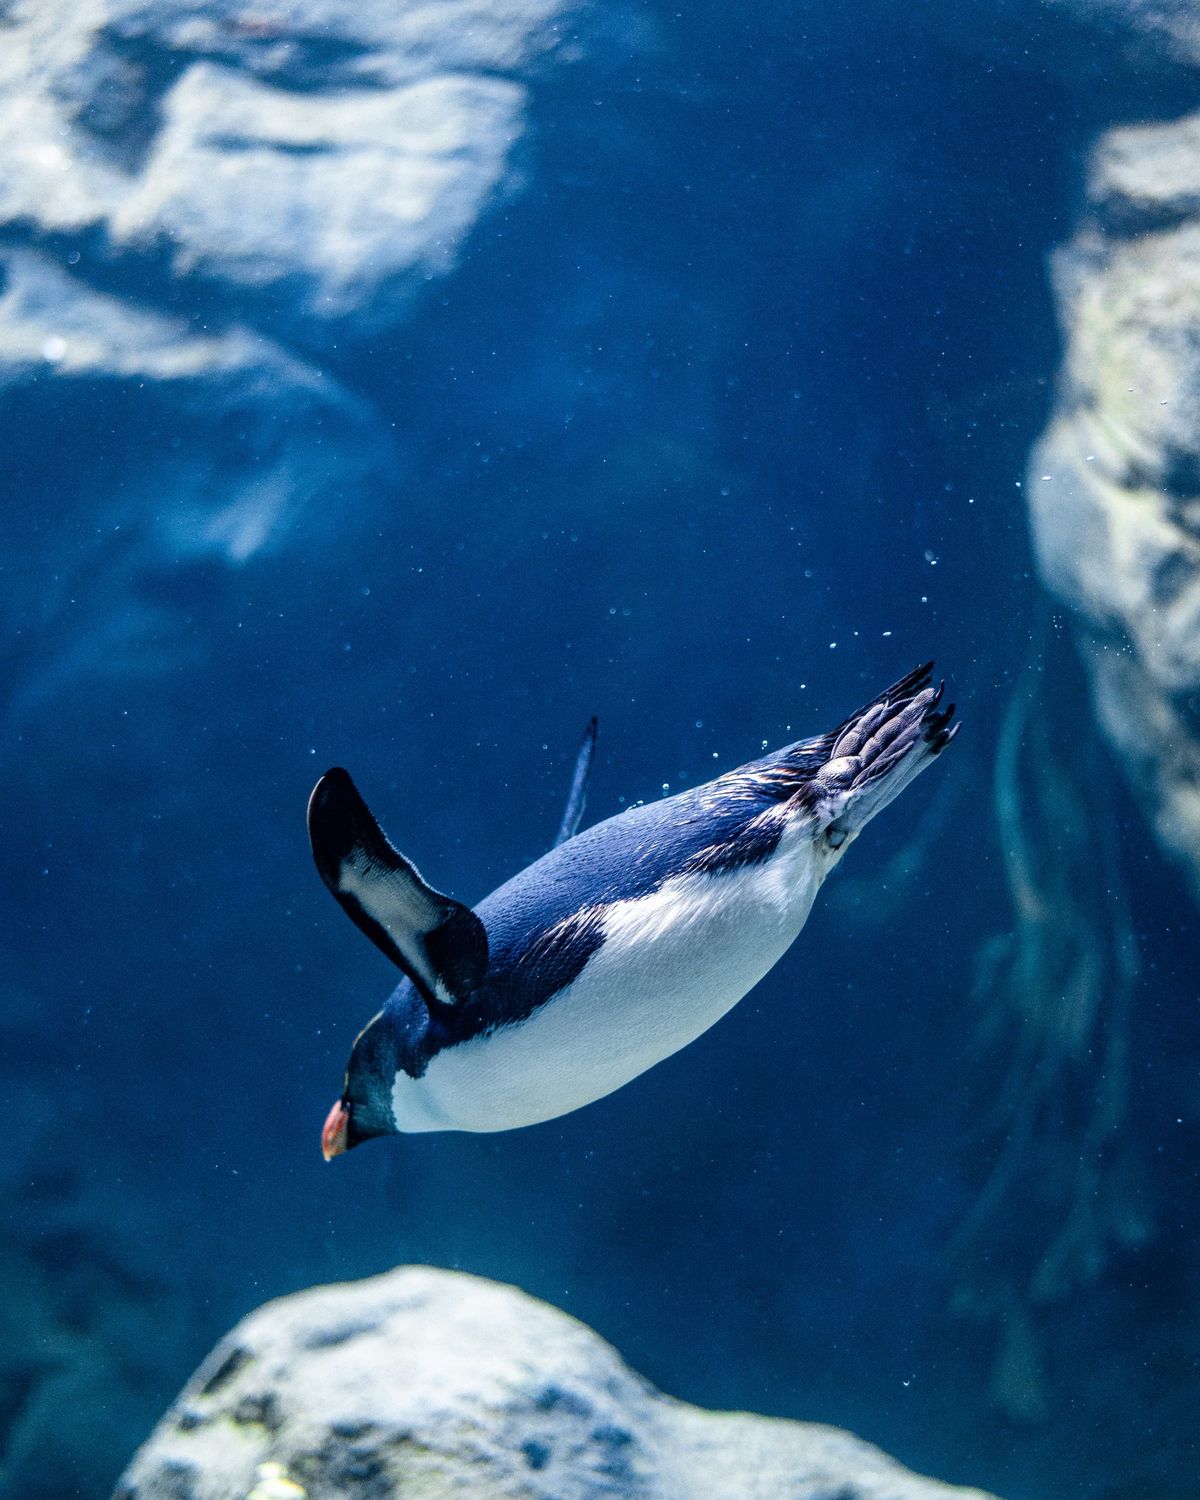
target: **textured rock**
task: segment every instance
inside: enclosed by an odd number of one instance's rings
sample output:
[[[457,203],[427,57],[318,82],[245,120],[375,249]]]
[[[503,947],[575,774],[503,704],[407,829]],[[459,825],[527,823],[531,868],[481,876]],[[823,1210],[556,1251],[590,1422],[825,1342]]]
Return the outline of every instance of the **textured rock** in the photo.
[[[258,9],[230,0],[20,0],[0,7],[0,436],[8,483],[26,495],[27,555],[0,608],[30,641],[5,696],[16,717],[82,676],[155,670],[178,660],[172,641],[195,627],[165,571],[235,568],[304,534],[310,546],[327,527],[370,526],[370,508],[393,495],[404,469],[392,420],[374,407],[378,391],[345,389],[346,353],[409,319],[423,289],[454,269],[474,225],[520,183],[513,155],[525,128],[529,69],[558,42],[557,18],[572,8],[565,0],[446,0],[418,7],[325,0]],[[45,430],[63,432],[69,464],[47,463]]]
[[[161,253],[168,282],[195,278],[240,316],[268,316],[300,342],[325,344],[353,318],[356,336],[403,321],[412,292],[452,267],[469,230],[509,179],[510,153],[522,134],[526,91],[519,72],[556,39],[552,22],[563,0],[518,0],[488,8],[457,0],[422,7],[358,6],[327,0],[257,14],[233,4],[92,2],[74,6],[32,4],[11,9],[0,50],[1,227],[34,242],[87,235],[90,265]]]
[[[203,63],[190,67],[162,101],[163,125],[133,191],[122,199],[110,222],[119,246],[147,252],[161,245],[175,278],[196,276],[236,291],[243,305],[262,300],[262,315],[292,326],[300,340],[353,318],[356,338],[396,324],[407,315],[412,297],[424,283],[453,268],[460,245],[504,178],[508,148],[518,134],[523,91],[509,80],[444,75],[385,91],[359,89],[338,95],[310,95],[267,86],[224,67]]]
[[[665,1397],[631,1372],[596,1334],[560,1312],[513,1289],[465,1275],[422,1268],[404,1268],[363,1282],[321,1288],[265,1305],[245,1320],[212,1352],[117,1486],[121,1500],[302,1500],[353,1500],[357,1497],[469,1495],[480,1500],[583,1500],[600,1496],[672,1500],[831,1500],[969,1500],[983,1496],[915,1476],[869,1445],[837,1429],[739,1414],[706,1412]]]
[[[1055,278],[1066,351],[1055,413],[1031,460],[1027,488],[1039,561],[1048,586],[1078,614],[1083,654],[1091,672],[1099,720],[1146,797],[1159,841],[1187,865],[1200,892],[1200,166],[1200,118],[1167,125],[1124,128],[1109,132],[1095,148],[1089,181],[1090,217],[1056,259]]]

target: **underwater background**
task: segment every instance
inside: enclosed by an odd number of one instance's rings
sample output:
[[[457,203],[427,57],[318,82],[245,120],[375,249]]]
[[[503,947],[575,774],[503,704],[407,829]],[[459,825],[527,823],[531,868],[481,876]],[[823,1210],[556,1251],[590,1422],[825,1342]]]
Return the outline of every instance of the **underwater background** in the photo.
[[[1200,12],[1185,3],[805,4],[303,3],[255,10],[225,0],[0,4],[0,398],[4,957],[0,1486],[15,1496],[102,1495],[216,1335],[266,1297],[415,1260],[509,1280],[584,1319],[673,1396],[847,1426],[920,1470],[1024,1500],[1184,1500],[1200,1472],[1200,1107],[1195,910],[1200,868],[1200,502],[1199,231]],[[588,819],[694,784],[790,739],[821,731],[928,656],[945,672],[965,726],[950,756],[873,826],[826,888],[793,952],[712,1032],[615,1095],[564,1119],[513,1134],[390,1139],[326,1167],[317,1144],[353,1038],[395,977],[321,889],[305,840],[304,803],[319,772],[344,763],[402,848],[437,887],[474,902],[551,843],[586,719],[601,719]]]

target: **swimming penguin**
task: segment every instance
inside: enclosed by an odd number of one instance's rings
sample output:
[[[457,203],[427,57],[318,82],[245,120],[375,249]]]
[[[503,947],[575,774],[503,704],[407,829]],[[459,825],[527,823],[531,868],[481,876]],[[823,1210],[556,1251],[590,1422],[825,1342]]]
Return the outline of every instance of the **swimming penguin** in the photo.
[[[584,739],[559,837],[552,849],[472,909],[434,890],[386,838],[344,769],[332,769],[317,782],[307,810],[310,839],[319,874],[351,918],[406,975],[354,1044],[342,1091],[323,1126],[322,1149],[327,1160],[370,1138],[397,1132],[506,1130],[555,1118],[609,1094],[697,1038],[744,996],[781,958],[803,927],[819,887],[861,829],[945,748],[958,730],[927,665],[913,671],[829,733],[793,744],[683,793],[634,807],[578,833],[595,736],[594,720]]]

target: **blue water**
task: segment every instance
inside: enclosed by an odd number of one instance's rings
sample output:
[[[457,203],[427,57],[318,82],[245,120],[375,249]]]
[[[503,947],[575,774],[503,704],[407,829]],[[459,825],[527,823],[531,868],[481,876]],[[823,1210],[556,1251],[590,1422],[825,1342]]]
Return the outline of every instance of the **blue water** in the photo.
[[[1170,112],[1176,89],[1114,66],[1105,92],[1063,80],[1081,39],[1061,20],[996,22],[983,41],[955,12],[693,5],[582,25],[582,60],[535,72],[521,192],[483,218],[460,262],[393,337],[351,336],[326,365],[372,405],[397,447],[368,495],[334,489],[271,550],[238,566],[162,546],[148,523],[115,538],[100,499],[149,482],[172,507],[171,428],[128,388],[25,388],[6,409],[7,582],[3,1063],[12,1161],[0,1176],[18,1358],[0,1379],[6,1433],[55,1431],[9,1473],[27,1496],[101,1495],[216,1335],[266,1296],[418,1260],[512,1280],[596,1326],[646,1376],[681,1398],[850,1426],[917,1469],[1023,1500],[1170,1500],[1192,1492],[1196,1395],[1195,1111],[1177,1123],[1197,1045],[1187,900],[1097,741],[1068,629],[1036,581],[1020,490],[1030,446],[1046,420],[1059,352],[1045,258],[1074,222],[1082,145],[1107,120]],[[304,836],[305,798],[327,764],[348,765],[397,842],[436,885],[472,902],[545,849],[555,833],[581,726],[601,718],[589,817],[599,818],[818,730],[930,655],[947,675],[965,726],[950,755],[870,828],[824,893],[797,947],[725,1021],[677,1057],[587,1111],[521,1133],[377,1141],[326,1167],[317,1142],[352,1040],[395,977],[319,886]],[[1013,926],[992,792],[1001,720],[1029,673],[1118,848],[1143,964],[1130,1025],[1135,1196],[1154,1228],[1065,1301],[1029,1309],[1045,1365],[1046,1411],[1022,1423],[995,1404],[995,1322],[964,1315],[955,1239],[985,1176],[974,1127],[1000,1063],[977,1041],[989,1002],[972,997],[981,946]],[[1035,1152],[1019,1166],[1030,1214],[985,1225],[977,1260],[997,1282],[1028,1275],[1054,1164]],[[36,1426],[38,1389],[77,1403],[78,1431]],[[153,266],[111,273],[119,296],[151,296]],[[229,471],[256,460],[231,428]]]

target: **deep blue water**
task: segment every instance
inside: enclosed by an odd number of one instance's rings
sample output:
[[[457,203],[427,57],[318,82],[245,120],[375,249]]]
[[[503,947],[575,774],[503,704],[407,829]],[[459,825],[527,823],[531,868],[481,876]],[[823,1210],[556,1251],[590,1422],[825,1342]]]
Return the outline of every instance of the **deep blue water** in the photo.
[[[461,261],[397,336],[351,339],[329,362],[394,428],[397,458],[370,493],[301,517],[281,549],[236,567],[95,537],[92,491],[108,476],[170,475],[170,429],[129,390],[13,398],[4,487],[14,540],[2,565],[20,604],[7,659],[4,1061],[15,1153],[1,1180],[14,1274],[45,1286],[13,1320],[35,1343],[34,1376],[61,1359],[44,1344],[46,1320],[97,1353],[71,1367],[82,1419],[46,1472],[31,1460],[19,1475],[25,1494],[100,1494],[216,1335],[264,1297],[414,1259],[513,1280],[593,1324],[646,1376],[687,1400],[839,1423],[937,1476],[1028,1500],[1182,1497],[1196,1456],[1184,1415],[1196,1398],[1195,1017],[1187,899],[1098,744],[1066,627],[1037,585],[1019,488],[1059,358],[1045,259],[1074,222],[1082,144],[1107,120],[1170,112],[1176,86],[1115,71],[1100,92],[1068,76],[1082,39],[1053,18],[980,35],[952,13],[772,6],[745,17],[704,5],[641,11],[642,45],[591,27],[579,62],[536,74],[522,192],[484,218]],[[601,717],[590,818],[695,781],[819,729],[930,655],[949,678],[965,727],[951,754],[869,830],[825,891],[795,950],[717,1029],[615,1096],[560,1121],[501,1137],[429,1136],[374,1143],[327,1167],[316,1145],[353,1039],[394,976],[320,888],[304,839],[304,800],[327,764],[347,764],[405,853],[441,888],[474,902],[550,843],[584,721]],[[994,1323],[963,1315],[953,1244],[984,1173],[973,1127],[1000,1064],[976,1043],[989,1001],[972,997],[981,946],[1013,927],[992,793],[1002,715],[1029,673],[1094,815],[1113,829],[1143,963],[1130,1024],[1135,1195],[1155,1228],[1064,1302],[1030,1309],[1046,1365],[1047,1411],[1026,1424],[996,1409]],[[1030,1215],[985,1226],[977,1264],[1019,1279],[1054,1203],[1046,1158],[1021,1163]],[[230,468],[255,459],[231,432]],[[11,1377],[13,1420],[32,1397]]]

